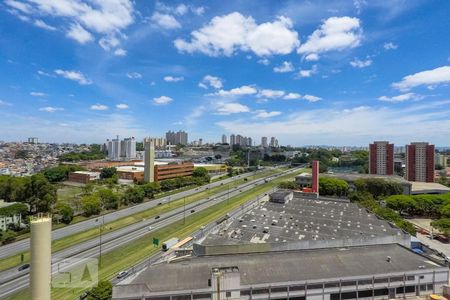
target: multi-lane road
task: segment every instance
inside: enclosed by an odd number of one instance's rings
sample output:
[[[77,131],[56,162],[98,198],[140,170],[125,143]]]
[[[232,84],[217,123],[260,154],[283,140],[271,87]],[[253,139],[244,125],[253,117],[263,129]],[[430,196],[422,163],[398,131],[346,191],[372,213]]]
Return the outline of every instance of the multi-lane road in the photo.
[[[271,175],[258,179],[246,182],[228,191],[222,192],[190,204],[185,207],[180,207],[160,215],[158,219],[149,219],[133,224],[112,232],[102,235],[101,245],[99,239],[93,239],[73,246],[57,252],[52,255],[55,262],[65,258],[77,257],[78,258],[90,258],[99,256],[101,246],[102,253],[108,252],[133,240],[135,240],[153,231],[169,225],[193,213],[196,213],[211,206],[224,201],[245,191],[285,174],[295,172],[296,168],[280,173]],[[2,298],[15,293],[22,289],[27,287],[29,283],[29,276],[28,271],[17,271],[17,269],[11,269],[0,273],[0,297]],[[63,269],[59,268],[59,272],[75,267],[67,263]],[[212,186],[216,186],[229,181],[223,181],[212,184]],[[176,194],[171,196],[172,199],[179,199]],[[56,274],[57,263],[53,265]],[[209,187],[203,187],[200,189],[205,189]],[[158,200],[163,202],[163,198]],[[94,224],[98,227],[98,222]],[[199,193],[200,190],[194,191]]]
[[[251,173],[247,173],[212,183],[196,188],[191,189],[158,199],[155,201],[150,201],[116,211],[103,215],[100,220],[96,218],[89,219],[78,223],[54,230],[52,233],[52,240],[56,240],[100,226],[100,222],[108,223],[116,220],[125,217],[150,209],[160,202],[165,202],[177,200],[200,192],[208,189],[227,184],[241,178],[249,177],[251,176],[265,171],[262,170]],[[0,247],[0,259],[8,257],[29,250],[30,240],[28,238],[9,244]]]

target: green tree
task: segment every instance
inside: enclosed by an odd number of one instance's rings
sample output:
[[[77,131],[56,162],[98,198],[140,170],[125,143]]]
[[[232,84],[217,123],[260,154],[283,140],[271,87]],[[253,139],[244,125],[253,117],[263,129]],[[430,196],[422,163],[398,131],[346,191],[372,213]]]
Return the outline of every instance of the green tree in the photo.
[[[373,195],[375,199],[380,199],[378,198],[394,195],[398,195],[403,194],[403,186],[399,183],[392,181],[386,180],[379,178],[362,178],[361,179],[357,179],[354,183],[357,191],[367,191]]]
[[[125,205],[132,203],[142,203],[144,199],[145,195],[143,188],[136,186],[134,187],[130,187],[126,190],[122,196],[122,203],[127,204]]]
[[[112,178],[113,176],[117,174],[117,169],[114,167],[106,167],[102,169],[100,174],[100,178],[104,179],[108,178]]]
[[[153,198],[155,194],[159,193],[161,191],[161,187],[159,183],[157,182],[153,182],[151,183],[147,183],[143,185],[142,186],[143,192],[144,190],[145,197],[149,198]]]
[[[319,192],[321,195],[340,196],[346,196],[348,192],[348,183],[342,179],[326,177],[320,177],[319,180]]]
[[[293,181],[283,181],[278,184],[278,187],[281,189],[296,189],[297,187],[296,183]]]
[[[195,177],[205,177],[209,175],[209,174],[206,168],[202,167],[198,167],[194,169],[192,176]]]
[[[88,297],[85,299],[90,300],[110,300],[112,297],[112,285],[110,281],[106,281],[102,280],[103,281],[99,281],[97,286],[92,288],[88,293]]]
[[[118,195],[111,190],[109,189],[102,189],[96,192],[97,196],[100,200],[102,204],[105,209],[116,209],[119,207],[120,199]]]
[[[412,197],[405,195],[397,195],[389,197],[385,200],[386,204],[387,207],[392,209],[400,213],[401,214],[405,213],[412,214],[416,211],[417,207],[416,202]]]
[[[443,219],[436,220],[431,222],[431,226],[437,229],[442,232],[446,235],[450,235],[450,218],[441,218]]]
[[[74,211],[70,205],[66,203],[62,203],[57,206],[57,212],[61,217],[61,221],[66,224],[70,224],[73,219],[74,215]]]
[[[99,214],[101,211],[102,204],[98,196],[94,195],[88,195],[81,198],[81,207],[84,213],[83,214],[88,217],[90,216]]]

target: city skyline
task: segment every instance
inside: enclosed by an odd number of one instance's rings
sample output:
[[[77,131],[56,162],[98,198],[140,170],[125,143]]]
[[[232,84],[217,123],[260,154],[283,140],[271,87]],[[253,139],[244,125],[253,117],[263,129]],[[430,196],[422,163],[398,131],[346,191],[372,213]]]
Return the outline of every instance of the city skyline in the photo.
[[[168,129],[188,131],[190,140],[219,141],[222,134],[240,133],[260,142],[262,136],[277,137],[281,145],[343,145],[365,146],[375,140],[388,140],[399,146],[422,140],[438,146],[450,146],[446,138],[450,129],[449,91],[450,73],[450,41],[444,37],[450,22],[444,13],[450,9],[450,3],[431,3],[424,1],[316,1],[289,1],[278,3],[268,1],[223,3],[215,2],[189,4],[181,2],[136,2],[117,0],[113,11],[105,4],[96,5],[62,1],[60,5],[26,0],[6,0],[1,3],[2,35],[0,68],[0,126],[7,129],[0,132],[0,140],[15,141],[36,137],[43,142],[101,143],[105,138],[113,136],[133,136],[140,140],[147,136],[163,136]]]

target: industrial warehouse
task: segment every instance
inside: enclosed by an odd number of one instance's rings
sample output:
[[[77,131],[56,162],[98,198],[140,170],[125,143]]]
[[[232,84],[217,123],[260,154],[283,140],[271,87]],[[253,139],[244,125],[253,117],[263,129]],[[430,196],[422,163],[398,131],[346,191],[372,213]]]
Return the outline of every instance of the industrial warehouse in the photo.
[[[199,242],[193,245],[193,256],[176,258],[171,262],[150,266],[126,284],[117,285],[113,289],[113,299],[262,299],[314,299],[328,300],[357,299],[386,299],[410,296],[422,296],[441,292],[449,279],[449,269],[438,262],[410,250],[411,238],[408,234],[353,203],[339,199],[316,198],[302,193],[286,191],[278,191],[258,202],[256,207],[219,225]]]

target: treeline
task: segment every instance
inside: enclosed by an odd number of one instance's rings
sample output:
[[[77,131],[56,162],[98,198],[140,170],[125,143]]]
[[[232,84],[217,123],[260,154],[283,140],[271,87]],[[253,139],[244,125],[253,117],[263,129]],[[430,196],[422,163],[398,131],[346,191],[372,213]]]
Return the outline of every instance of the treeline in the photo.
[[[3,199],[7,202],[20,202],[28,205],[30,213],[45,212],[49,212],[57,200],[57,190],[55,186],[51,184],[43,174],[38,174],[28,177],[22,177],[0,176],[0,199]]]
[[[96,144],[92,144],[89,151],[76,152],[72,152],[61,155],[59,158],[60,161],[69,162],[87,160],[97,160],[104,159],[106,156],[104,152],[101,149],[100,145]]]

